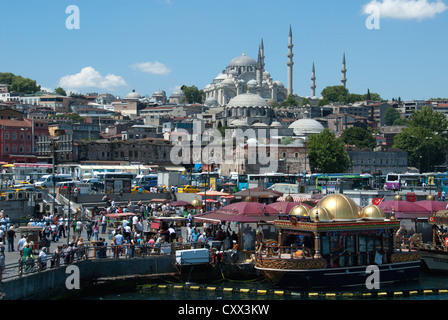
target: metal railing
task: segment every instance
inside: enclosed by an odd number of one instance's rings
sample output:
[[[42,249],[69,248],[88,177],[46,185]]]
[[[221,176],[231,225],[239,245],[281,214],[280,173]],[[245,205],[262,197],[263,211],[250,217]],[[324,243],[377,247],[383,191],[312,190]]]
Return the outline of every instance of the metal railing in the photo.
[[[75,263],[88,260],[117,259],[137,259],[146,258],[159,255],[175,255],[176,250],[182,250],[186,249],[206,247],[207,246],[196,243],[172,243],[150,244],[141,244],[131,245],[127,243],[122,245],[114,245],[102,246],[86,244],[82,247],[76,247],[69,251],[61,252],[48,253],[44,260],[38,256],[24,260],[22,259],[15,263],[5,264],[3,270],[0,266],[0,281],[6,281],[41,272],[52,269],[63,267]]]

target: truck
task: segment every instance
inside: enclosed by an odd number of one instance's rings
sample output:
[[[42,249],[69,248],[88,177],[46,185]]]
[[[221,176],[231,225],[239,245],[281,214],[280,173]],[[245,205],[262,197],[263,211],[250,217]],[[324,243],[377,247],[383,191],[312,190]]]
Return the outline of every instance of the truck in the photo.
[[[159,172],[157,181],[159,187],[168,186],[168,187],[173,186],[182,186],[186,184],[187,184],[187,180],[185,176],[182,172]]]

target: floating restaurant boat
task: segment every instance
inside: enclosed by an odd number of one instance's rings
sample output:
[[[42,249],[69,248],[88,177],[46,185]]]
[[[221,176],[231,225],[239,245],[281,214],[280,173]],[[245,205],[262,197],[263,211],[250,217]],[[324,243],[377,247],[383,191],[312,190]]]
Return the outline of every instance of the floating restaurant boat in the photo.
[[[265,240],[261,231],[257,232],[257,247],[255,255],[255,268],[261,272],[270,283],[277,287],[290,288],[324,288],[348,286],[365,286],[371,275],[369,266],[376,266],[375,270],[379,271],[378,283],[394,282],[418,278],[420,271],[420,254],[418,250],[410,249],[404,249],[399,241],[400,230],[400,222],[393,215],[388,219],[380,208],[372,204],[363,209],[347,196],[339,194],[334,194],[325,197],[311,210],[301,205],[295,207],[287,214],[279,215],[274,224],[277,230],[278,239]]]
[[[448,210],[442,210],[437,212],[432,216],[428,219],[428,223],[433,226],[433,236],[432,243],[424,245],[423,247],[420,247],[421,259],[423,268],[430,271],[440,272],[444,272],[448,271],[448,234],[446,228],[448,225]]]

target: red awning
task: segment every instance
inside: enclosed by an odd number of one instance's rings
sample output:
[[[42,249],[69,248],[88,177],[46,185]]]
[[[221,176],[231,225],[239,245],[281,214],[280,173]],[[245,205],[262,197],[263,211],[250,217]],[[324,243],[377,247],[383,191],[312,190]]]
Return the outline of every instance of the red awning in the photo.
[[[250,223],[257,223],[261,221],[273,221],[278,217],[274,216],[250,216],[239,214],[227,213],[222,210],[217,210],[193,217],[195,221],[207,222],[217,224],[223,221],[229,222]]]
[[[160,225],[160,223],[158,222],[151,222],[150,228],[153,229],[159,229]]]
[[[129,216],[134,216],[137,214],[131,213],[115,213],[113,214],[106,214],[106,217],[109,218],[117,218]]]

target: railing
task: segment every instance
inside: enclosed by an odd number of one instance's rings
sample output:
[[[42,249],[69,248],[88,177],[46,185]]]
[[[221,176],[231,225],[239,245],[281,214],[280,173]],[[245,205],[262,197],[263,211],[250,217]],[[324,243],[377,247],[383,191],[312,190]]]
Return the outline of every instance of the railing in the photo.
[[[24,261],[21,259],[16,263],[6,264],[0,274],[0,280],[5,281],[14,279],[40,272],[65,266],[82,261],[89,260],[116,259],[130,259],[145,258],[153,256],[174,254],[176,250],[188,248],[196,248],[201,246],[196,243],[164,243],[155,245],[145,244],[132,246],[128,244],[124,244],[120,246],[115,245],[105,246],[93,246],[87,245],[73,249],[68,252],[54,253],[49,253],[43,261],[40,257],[30,258]]]

